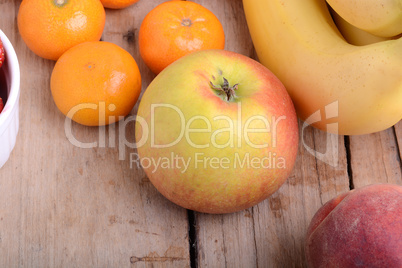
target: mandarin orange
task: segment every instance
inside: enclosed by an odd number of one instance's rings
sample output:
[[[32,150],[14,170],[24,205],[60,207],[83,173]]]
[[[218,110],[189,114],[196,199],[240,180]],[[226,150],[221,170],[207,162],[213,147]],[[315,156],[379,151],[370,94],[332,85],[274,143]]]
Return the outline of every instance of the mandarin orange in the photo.
[[[160,72],[171,63],[185,55],[195,51],[207,49],[224,49],[225,43],[225,36],[223,28],[217,17],[208,9],[196,3],[189,1],[168,1],[157,6],[146,15],[140,27],[139,34],[139,48],[141,57],[149,68],[156,74]]]
[[[47,59],[56,60],[66,51],[73,46],[86,41],[98,41],[101,37],[105,23],[105,10],[100,0],[49,0],[45,1],[39,0],[24,0],[21,4],[18,13],[18,25],[19,31],[26,45],[36,54]]]
[[[81,124],[91,126],[97,126],[106,125],[117,121],[128,115],[137,101],[141,90],[141,77],[139,69],[133,57],[127,51],[112,43],[100,41],[86,42],[73,47],[63,54],[55,64],[51,77],[51,91],[55,104],[64,115]]]

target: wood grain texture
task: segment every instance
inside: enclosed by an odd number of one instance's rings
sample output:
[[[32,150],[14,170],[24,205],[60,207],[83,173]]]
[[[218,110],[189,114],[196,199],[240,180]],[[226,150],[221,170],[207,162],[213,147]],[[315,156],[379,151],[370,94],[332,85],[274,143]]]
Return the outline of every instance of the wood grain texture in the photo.
[[[366,185],[376,183],[385,183],[402,184],[401,165],[400,151],[399,149],[398,140],[394,126],[384,131],[367,135],[355,136],[350,137],[350,146],[353,183],[356,189]],[[400,123],[395,127],[400,129]]]
[[[91,128],[72,123],[72,134],[79,142],[98,142],[98,147],[87,149],[80,148],[71,144],[66,135],[64,126],[65,118],[57,109],[52,99],[49,86],[50,78],[54,62],[39,58],[29,50],[19,36],[15,18],[21,1],[3,1],[0,6],[1,10],[10,10],[1,16],[0,26],[10,38],[16,49],[21,66],[20,130],[16,146],[9,162],[1,169],[0,192],[0,267],[7,267],[71,267],[185,267],[190,265],[188,245],[188,226],[186,210],[175,206],[160,195],[150,183],[142,170],[135,165],[130,165],[129,158],[134,149],[126,148],[125,153],[121,153],[119,147],[120,135],[127,135],[127,140],[133,141],[133,123],[127,124],[124,133],[118,131],[121,124],[107,128]],[[120,12],[107,10],[107,18],[103,40],[115,43],[130,52],[139,63],[143,80],[143,90],[154,77],[140,61],[137,44],[127,34],[133,33],[137,35],[141,21],[151,6],[147,0]],[[119,158],[119,153],[123,155],[124,159]]]
[[[257,263],[256,254],[252,213],[251,209],[244,211],[228,215],[217,215],[197,214],[197,223],[198,255],[197,262],[200,267],[255,267]],[[204,6],[213,12],[221,22],[225,32],[225,49],[249,56],[253,56],[254,52],[253,47],[245,19],[241,1],[233,1],[229,0],[219,1],[197,0],[198,3]]]
[[[304,265],[303,241],[306,230],[310,220],[316,211],[322,204],[338,194],[349,190],[349,181],[347,173],[345,148],[342,137],[331,135],[308,127],[300,145],[299,154],[294,172],[287,182],[270,198],[253,208],[229,215],[215,215],[197,214],[198,260],[199,267],[289,267]],[[239,38],[249,34],[242,7],[241,1],[221,1],[224,7],[224,12],[216,14],[223,22],[230,21],[230,25],[223,23],[226,36],[226,49],[234,51],[255,58],[255,53],[250,38]],[[197,1],[214,11],[211,1]],[[323,153],[323,163],[314,157],[318,153]],[[305,146],[309,147],[313,155],[306,150]],[[333,167],[325,163],[332,163],[338,166]]]
[[[282,187],[268,199],[254,207],[255,237],[257,248],[258,267],[305,267],[304,246],[304,238],[309,222],[319,207],[335,196],[349,190],[349,181],[347,173],[345,149],[342,136],[329,135],[316,129],[306,128],[299,148],[299,152],[293,173]],[[325,153],[329,156],[338,154],[339,160],[337,165],[332,166],[327,163],[316,158],[316,153]],[[314,155],[305,148],[314,148]]]
[[[28,49],[18,33],[16,18],[20,1],[0,1],[0,27],[10,39],[16,49],[21,67],[20,130],[15,148],[8,162],[0,171],[0,267],[190,267],[191,263],[199,267],[306,267],[304,252],[304,236],[310,220],[321,205],[339,194],[368,184],[382,182],[402,184],[401,174],[402,122],[387,130],[369,135],[347,137],[330,135],[310,127],[303,128],[303,123],[299,122],[300,140],[297,160],[292,174],[280,189],[266,200],[249,209],[228,215],[195,214],[195,256],[191,261],[189,250],[189,224],[187,211],[171,203],[157,192],[139,166],[129,160],[137,151],[128,145],[134,141],[134,123],[128,120],[107,127],[92,128],[71,123],[72,137],[83,143],[97,142],[97,147],[85,149],[74,145],[65,130],[65,118],[57,109],[52,99],[49,84],[54,62],[39,58]],[[142,61],[138,49],[138,31],[142,20],[149,11],[164,0],[143,0],[123,10],[107,10],[105,27],[102,40],[115,43],[130,52],[138,63],[141,72],[143,92],[155,76]],[[237,52],[256,59],[240,0],[193,0],[212,11],[222,23],[225,31],[226,49]],[[128,118],[136,115],[138,102]]]

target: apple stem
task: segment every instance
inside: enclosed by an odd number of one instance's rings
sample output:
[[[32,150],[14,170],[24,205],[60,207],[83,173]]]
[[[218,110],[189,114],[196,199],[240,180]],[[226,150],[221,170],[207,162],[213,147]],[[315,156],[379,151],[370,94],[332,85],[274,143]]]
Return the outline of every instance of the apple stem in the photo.
[[[230,86],[228,81],[224,76],[223,79],[224,83],[220,86],[218,86],[214,85],[210,80],[210,84],[212,88],[213,89],[218,91],[218,95],[226,94],[226,100],[229,102],[237,98],[239,98],[238,97],[235,92],[238,88],[238,84],[236,84],[231,87]]]

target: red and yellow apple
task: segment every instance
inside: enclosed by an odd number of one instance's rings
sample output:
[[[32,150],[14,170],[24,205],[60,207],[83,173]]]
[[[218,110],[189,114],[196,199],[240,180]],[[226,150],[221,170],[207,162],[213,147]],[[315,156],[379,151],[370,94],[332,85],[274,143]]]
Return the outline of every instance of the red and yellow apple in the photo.
[[[295,110],[292,102],[282,83],[265,67],[256,61],[238,53],[221,50],[205,50],[190,54],[176,61],[165,69],[150,83],[140,102],[136,123],[136,139],[140,163],[150,180],[160,193],[173,202],[188,209],[209,213],[230,213],[248,208],[264,200],[278,189],[284,182],[292,171],[295,162],[298,146],[298,128]]]
[[[402,267],[402,186],[390,184],[373,184],[343,194],[329,201],[318,210],[311,221],[307,233],[305,251],[308,265],[313,268],[326,267]]]

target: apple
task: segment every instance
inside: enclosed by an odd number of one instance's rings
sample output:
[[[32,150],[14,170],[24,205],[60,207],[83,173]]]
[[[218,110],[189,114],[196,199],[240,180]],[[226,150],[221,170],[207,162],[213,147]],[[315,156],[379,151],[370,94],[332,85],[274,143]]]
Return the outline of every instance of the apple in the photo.
[[[298,149],[298,128],[297,119],[293,103],[283,85],[273,73],[256,61],[238,53],[222,50],[204,50],[184,56],[167,67],[149,84],[140,102],[135,128],[136,142],[138,150],[138,160],[152,183],[162,195],[178,205],[191,210],[208,213],[230,213],[248,208],[264,200],[278,189],[285,181],[293,169]]]
[[[308,265],[313,268],[320,267],[402,267],[402,187],[394,184],[373,184],[344,193],[324,204],[316,213],[311,221],[307,231],[305,250]]]

